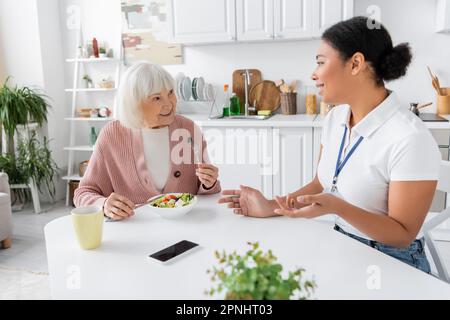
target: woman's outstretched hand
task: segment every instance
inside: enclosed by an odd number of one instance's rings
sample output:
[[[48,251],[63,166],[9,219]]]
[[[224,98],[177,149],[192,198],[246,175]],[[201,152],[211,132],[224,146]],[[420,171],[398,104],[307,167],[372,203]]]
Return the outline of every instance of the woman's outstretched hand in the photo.
[[[240,186],[240,189],[234,190],[224,190],[222,193],[223,197],[219,199],[218,203],[223,204],[228,204],[228,208],[232,208],[235,214],[236,214],[261,218],[275,216],[274,210],[279,207],[274,201],[270,201],[264,197],[260,191],[246,186]]]
[[[298,203],[304,207],[298,209],[290,207],[286,205],[286,201],[284,197],[276,197],[275,199],[279,206],[279,209],[274,210],[276,214],[281,215],[292,217],[311,218],[319,217],[323,215],[337,212],[344,201],[332,194],[328,193],[319,193],[321,194],[299,196],[297,199]]]

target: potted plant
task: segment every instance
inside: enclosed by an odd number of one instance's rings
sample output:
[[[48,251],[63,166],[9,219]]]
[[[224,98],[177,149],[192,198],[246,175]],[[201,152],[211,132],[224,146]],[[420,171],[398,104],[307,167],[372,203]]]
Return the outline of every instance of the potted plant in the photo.
[[[106,56],[106,49],[104,47],[100,47],[99,50],[99,57],[102,58],[106,58],[107,54]]]
[[[36,131],[32,130],[29,136],[21,140],[18,145],[17,166],[18,170],[21,174],[23,181],[27,181],[34,180],[40,192],[43,192],[42,185],[54,200],[55,190],[54,177],[59,174],[59,168],[51,156],[51,152],[48,145],[49,140],[45,136],[42,144],[37,138]]]
[[[283,300],[296,298],[301,299],[308,299],[313,292],[316,286],[315,282],[310,280],[303,281],[302,277],[305,270],[301,268],[289,272],[287,278],[282,277],[283,268],[281,264],[277,263],[277,259],[270,250],[264,254],[259,248],[259,243],[249,243],[250,248],[245,255],[239,255],[235,252],[228,254],[226,252],[220,253],[216,251],[215,256],[218,261],[219,266],[207,271],[211,276],[211,280],[218,283],[218,285],[204,292],[211,296],[224,293],[226,300]]]
[[[16,86],[12,88],[8,85],[9,77],[0,88],[0,151],[6,149],[6,153],[0,152],[0,171],[5,171],[8,175],[12,185],[28,184],[32,180],[36,183],[39,190],[41,190],[41,185],[45,185],[53,198],[54,191],[53,179],[58,169],[56,165],[51,158],[51,154],[48,147],[48,141],[45,137],[42,145],[37,138],[35,132],[29,130],[30,123],[35,123],[37,127],[41,127],[47,120],[47,112],[50,107],[47,100],[47,96],[35,90],[25,87],[20,88]],[[16,148],[14,138],[15,133],[18,133],[19,140],[17,151]],[[5,132],[6,148],[2,146],[2,132]],[[19,127],[23,127],[26,134],[19,134]],[[20,195],[20,191],[16,192]]]
[[[85,74],[82,79],[84,80],[84,87],[87,88],[92,88],[93,86],[93,82],[89,75]]]
[[[13,88],[8,87],[9,76],[4,84],[0,88],[0,138],[2,133],[2,126],[6,136],[7,154],[14,155],[15,148],[14,143],[14,134],[17,130],[18,126],[24,126],[34,121],[40,128],[47,120],[47,112],[50,107],[47,100],[47,96],[35,90],[25,87],[20,88],[16,86]],[[2,139],[0,139],[0,146],[1,147]],[[0,147],[0,151],[4,149]]]

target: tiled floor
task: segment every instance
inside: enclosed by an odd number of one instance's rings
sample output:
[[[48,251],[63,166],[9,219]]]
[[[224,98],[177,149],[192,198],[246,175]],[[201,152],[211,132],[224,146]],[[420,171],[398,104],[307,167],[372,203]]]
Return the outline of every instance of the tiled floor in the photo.
[[[11,248],[6,250],[0,250],[0,267],[30,270],[36,272],[48,272],[44,234],[44,226],[52,220],[70,213],[71,208],[65,206],[64,202],[59,202],[51,206],[43,204],[45,212],[38,214],[34,214],[32,206],[29,206],[21,212],[13,212],[13,243]]]

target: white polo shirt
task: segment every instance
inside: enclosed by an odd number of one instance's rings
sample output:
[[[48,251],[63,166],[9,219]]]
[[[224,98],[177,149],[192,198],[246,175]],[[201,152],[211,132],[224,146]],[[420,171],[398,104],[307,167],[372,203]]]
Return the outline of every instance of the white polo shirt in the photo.
[[[323,124],[321,143],[323,148],[317,171],[319,180],[325,192],[329,192],[331,188],[340,146],[346,125],[347,132],[342,159],[362,135],[363,140],[355,150],[339,174],[337,185],[337,195],[356,206],[373,213],[388,214],[388,190],[390,181],[438,180],[441,157],[437,144],[429,131],[421,120],[406,108],[402,107],[395,93],[392,92],[385,100],[349,131],[349,122],[351,111],[349,105],[343,105],[333,108],[326,117]],[[336,224],[346,231],[361,237],[371,239],[360,232],[344,220],[336,216]]]

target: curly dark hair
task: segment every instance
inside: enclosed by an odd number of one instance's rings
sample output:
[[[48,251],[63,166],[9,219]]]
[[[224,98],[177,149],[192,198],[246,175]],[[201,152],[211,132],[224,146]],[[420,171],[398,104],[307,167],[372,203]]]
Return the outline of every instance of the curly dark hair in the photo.
[[[321,38],[338,51],[345,62],[352,57],[355,53],[359,52],[364,55],[366,61],[369,62],[374,72],[375,79],[378,85],[383,85],[385,81],[395,80],[405,75],[408,67],[411,63],[412,57],[411,49],[408,43],[402,43],[394,47],[389,33],[383,25],[372,19],[367,17],[358,16],[345,21],[340,22],[330,27],[323,34]]]

